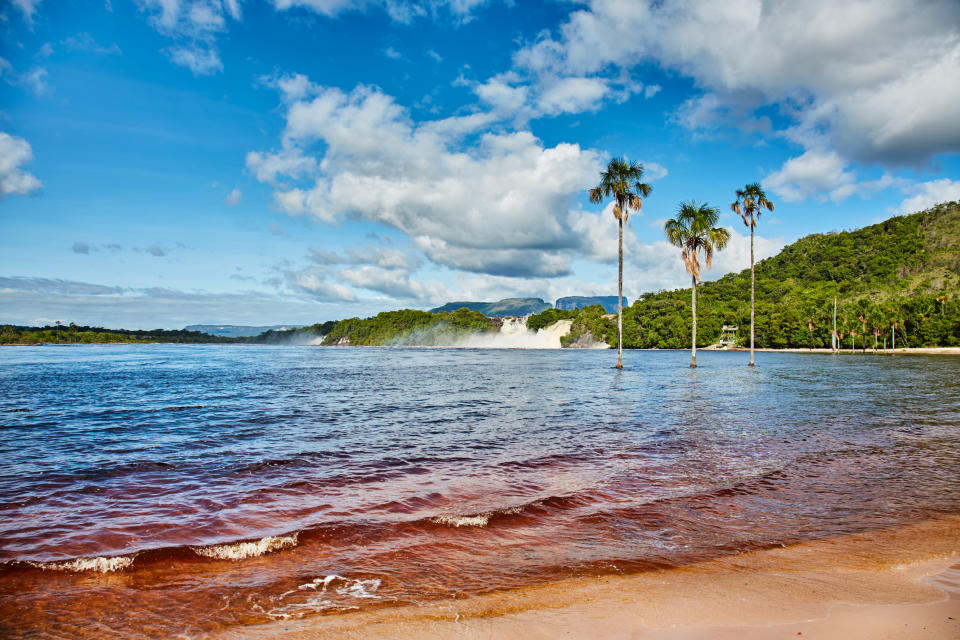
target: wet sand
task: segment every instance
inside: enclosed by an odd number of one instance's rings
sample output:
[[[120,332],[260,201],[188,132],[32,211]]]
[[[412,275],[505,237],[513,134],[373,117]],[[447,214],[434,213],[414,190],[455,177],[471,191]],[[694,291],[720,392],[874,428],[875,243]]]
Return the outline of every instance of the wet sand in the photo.
[[[805,638],[870,639],[960,639],[960,517],[950,516],[917,524],[737,555],[679,568],[633,574],[583,578],[424,605],[374,609],[351,614],[329,615],[234,629],[216,637],[225,640],[309,640],[323,638],[493,638],[525,640],[544,638],[646,638],[662,640]]]

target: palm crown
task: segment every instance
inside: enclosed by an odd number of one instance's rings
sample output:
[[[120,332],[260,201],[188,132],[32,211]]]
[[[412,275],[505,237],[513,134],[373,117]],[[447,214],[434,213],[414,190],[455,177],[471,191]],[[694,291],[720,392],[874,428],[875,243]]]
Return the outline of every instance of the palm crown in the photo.
[[[608,164],[607,169],[601,173],[601,181],[599,185],[589,191],[589,198],[592,203],[599,204],[606,198],[612,197],[615,202],[613,214],[618,220],[627,221],[630,209],[635,210],[640,210],[642,206],[641,196],[646,198],[651,190],[650,185],[642,182],[643,172],[643,166],[640,162],[629,163],[623,157],[612,159]]]
[[[736,194],[737,200],[731,204],[731,210],[741,216],[745,225],[751,228],[755,227],[764,208],[772,212],[774,209],[774,205],[767,197],[759,183],[747,184],[743,190],[737,189]]]
[[[664,228],[668,241],[675,246],[682,249],[682,258],[687,272],[697,280],[700,280],[701,269],[698,254],[703,252],[706,269],[711,268],[713,251],[725,248],[729,240],[730,235],[728,230],[717,226],[719,215],[718,210],[706,204],[693,201],[681,203],[676,218],[666,221]]]

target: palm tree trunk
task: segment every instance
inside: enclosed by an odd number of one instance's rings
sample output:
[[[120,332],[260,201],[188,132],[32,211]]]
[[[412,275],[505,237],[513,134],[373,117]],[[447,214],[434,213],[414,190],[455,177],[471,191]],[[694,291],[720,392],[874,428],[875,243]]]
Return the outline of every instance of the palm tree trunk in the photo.
[[[750,251],[751,277],[751,298],[750,321],[750,357],[749,366],[755,366],[754,355],[754,348],[755,332],[754,328],[755,310],[755,285],[754,262],[754,226],[751,219],[750,232],[751,230]]]
[[[623,369],[622,360],[622,345],[623,341],[622,322],[622,290],[623,268],[623,223],[622,218],[618,220],[618,316],[618,358],[616,368]]]
[[[692,275],[692,355],[691,368],[695,368],[697,366],[696,361],[696,350],[697,328],[696,284],[696,277]]]
[[[895,337],[896,329],[896,323],[894,323],[892,327],[892,349],[895,353],[896,345],[895,347],[896,341],[896,335]]]
[[[832,349],[834,352],[838,351],[837,342],[838,338],[837,327],[837,298],[835,295],[835,301],[833,319],[833,328],[832,345]]]

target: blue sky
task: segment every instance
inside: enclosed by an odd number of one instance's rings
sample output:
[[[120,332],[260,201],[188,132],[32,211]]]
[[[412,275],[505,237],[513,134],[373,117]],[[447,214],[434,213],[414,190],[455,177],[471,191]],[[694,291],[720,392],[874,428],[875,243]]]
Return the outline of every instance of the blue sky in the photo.
[[[628,225],[625,243],[625,294],[632,300],[641,292],[687,285],[679,253],[663,241],[662,225],[681,201],[694,198],[717,206],[735,235],[707,279],[749,266],[748,230],[728,212],[736,189],[759,180],[777,207],[757,228],[757,252],[763,257],[805,234],[858,227],[960,196],[960,3],[870,0],[839,8],[827,0],[802,3],[747,0],[713,3],[672,1],[508,2],[497,0],[112,0],[101,2],[14,0],[0,7],[0,323],[41,324],[57,321],[131,328],[178,327],[193,323],[304,324],[406,307],[427,308],[449,301],[616,293],[616,225],[609,208],[589,204],[585,193],[615,154],[643,163],[653,192]]]

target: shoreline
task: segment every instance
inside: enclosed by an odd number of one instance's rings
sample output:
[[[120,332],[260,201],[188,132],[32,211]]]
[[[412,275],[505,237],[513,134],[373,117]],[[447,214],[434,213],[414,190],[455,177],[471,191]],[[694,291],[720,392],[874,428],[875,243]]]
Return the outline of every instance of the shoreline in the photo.
[[[909,525],[741,554],[688,566],[632,574],[583,577],[500,592],[414,605],[375,608],[351,613],[322,615],[229,629],[212,637],[222,640],[310,640],[322,638],[487,638],[527,640],[534,638],[647,638],[661,640],[810,637],[821,638],[949,639],[960,637],[960,516],[949,516]]]
[[[59,346],[74,347],[97,346],[132,346],[155,345],[178,346],[261,346],[282,347],[295,346],[318,347],[398,348],[415,349],[451,349],[456,348],[481,349],[485,347],[459,347],[448,345],[313,345],[260,344],[236,342],[230,343],[119,342],[99,342],[97,343],[0,343],[0,347],[36,347]],[[879,349],[875,352],[869,348],[865,351],[845,349],[834,352],[829,348],[755,348],[754,352],[771,353],[789,353],[831,355],[864,355],[873,356],[896,355],[960,355],[960,347],[908,347],[887,350]],[[728,352],[749,353],[749,349],[740,347],[719,349],[709,346],[696,348],[698,352]],[[518,350],[561,350],[578,351],[607,349],[546,348],[493,347],[487,349]],[[646,348],[641,349],[625,348],[624,351],[677,352],[689,352],[690,348],[668,349]]]

